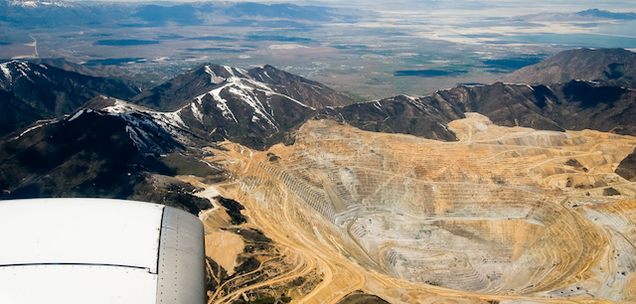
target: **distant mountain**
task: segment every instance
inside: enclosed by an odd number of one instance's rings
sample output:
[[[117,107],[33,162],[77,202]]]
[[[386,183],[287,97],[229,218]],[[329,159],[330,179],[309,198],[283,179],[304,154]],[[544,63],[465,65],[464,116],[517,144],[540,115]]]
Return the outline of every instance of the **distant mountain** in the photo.
[[[636,53],[622,49],[599,49],[593,50],[584,48],[582,49],[570,50],[561,52],[539,63],[519,69],[511,74],[503,77],[504,81],[521,83],[536,84],[543,84],[547,85],[566,82],[577,79],[581,80],[598,82],[604,85],[616,85],[621,86],[636,87]]]
[[[36,59],[28,59],[28,62],[38,64],[44,64],[50,67],[53,67],[67,71],[94,77],[119,77],[123,78],[127,77],[132,78],[131,73],[115,65],[87,65],[70,62],[63,59],[47,58],[38,58]],[[139,86],[145,86],[141,88],[144,91],[153,87],[150,83],[142,82],[138,82]]]
[[[636,20],[636,13],[613,13],[605,10],[601,10],[594,8],[596,9],[592,9],[581,11],[575,14],[582,16],[587,16],[604,19],[627,20]]]
[[[25,29],[43,27],[49,28],[75,26],[94,26],[106,24],[111,24],[115,20],[119,20],[126,19],[130,13],[130,9],[128,5],[110,4],[104,4],[86,5],[75,2],[69,2],[53,0],[0,0],[0,25],[5,26],[27,28]]]
[[[363,11],[351,9],[339,9],[317,6],[301,6],[290,4],[274,4],[270,5],[247,2],[234,3],[228,2],[198,2],[178,4],[167,6],[151,4],[104,3],[72,2],[41,0],[0,0],[0,25],[25,28],[83,26],[101,27],[146,26],[154,27],[161,26],[171,23],[183,26],[192,26],[206,24],[236,23],[245,20],[253,20],[259,22],[266,20],[293,20],[303,22],[344,22],[356,20],[365,15]]]
[[[72,112],[87,101],[101,94],[105,94],[119,98],[130,98],[140,93],[142,88],[149,85],[139,82],[118,80],[107,78],[86,76],[78,73],[70,72],[43,64],[37,64],[25,61],[14,60],[8,62],[0,63],[0,109],[5,110],[0,112],[0,136],[32,123],[39,119],[48,119]]]
[[[591,9],[574,13],[549,13],[547,12],[536,14],[517,16],[510,18],[513,21],[537,22],[544,21],[554,22],[577,21],[586,21],[609,20],[636,20],[636,13],[613,13],[605,10],[601,10],[594,8],[596,9]]]

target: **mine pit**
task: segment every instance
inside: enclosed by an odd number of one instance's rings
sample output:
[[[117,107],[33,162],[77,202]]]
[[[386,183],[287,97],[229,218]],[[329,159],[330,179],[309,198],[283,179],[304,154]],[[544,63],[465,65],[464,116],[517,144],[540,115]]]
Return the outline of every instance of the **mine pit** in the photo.
[[[628,136],[605,136],[596,131],[556,132],[494,125],[482,115],[470,112],[466,119],[451,122],[448,127],[458,135],[459,142],[442,142],[405,135],[366,132],[331,120],[310,120],[298,131],[294,145],[276,145],[261,153],[229,142],[205,161],[223,163],[229,181],[215,185],[220,194],[244,204],[248,225],[260,229],[279,246],[281,254],[292,254],[302,258],[295,260],[299,268],[314,267],[321,270],[321,279],[308,289],[294,289],[293,297],[305,296],[313,303],[335,302],[346,294],[362,289],[387,299],[403,299],[435,294],[505,302],[517,298],[534,302],[554,298],[594,297],[620,301],[633,297],[636,263],[632,257],[636,238],[636,214],[630,210],[636,187],[612,171],[636,146],[636,139]],[[290,275],[287,279],[271,279],[275,283],[293,282],[298,276]],[[610,255],[613,249],[627,254]],[[412,286],[397,290],[394,286]]]

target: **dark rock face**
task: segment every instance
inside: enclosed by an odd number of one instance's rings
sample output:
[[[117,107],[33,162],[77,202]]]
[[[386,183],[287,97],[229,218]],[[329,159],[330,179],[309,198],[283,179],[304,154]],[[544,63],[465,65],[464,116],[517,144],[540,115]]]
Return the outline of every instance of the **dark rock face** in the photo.
[[[501,83],[496,83],[492,85],[469,87],[459,87],[449,90],[436,92],[437,96],[456,108],[452,113],[477,112],[487,116],[496,124],[504,126],[521,126],[547,130],[563,130],[563,127],[546,115],[545,105],[543,109],[541,106],[548,100],[543,96],[537,93],[532,87],[520,85],[508,85]],[[549,95],[554,95],[550,91]]]
[[[444,126],[454,119],[462,117],[463,113],[451,111],[445,112],[440,112],[436,110],[436,100],[431,98],[417,99],[401,95],[376,102],[357,104],[345,107],[329,109],[324,110],[323,113],[335,119],[340,120],[358,128],[369,131],[378,132],[410,134],[427,138],[441,140],[452,141],[456,140],[455,134]]]
[[[127,198],[157,202],[187,210],[195,214],[201,210],[210,207],[210,202],[191,195],[193,189],[189,189],[176,181],[159,186],[151,185],[148,180],[154,175],[174,175],[174,171],[162,161],[161,156],[183,148],[182,144],[174,140],[172,135],[143,113],[108,114],[87,109],[82,109],[67,118],[40,124],[17,136],[6,136],[0,140],[0,184],[2,199],[44,197],[88,197]]]
[[[174,78],[169,81],[150,90],[136,96],[129,100],[133,103],[159,111],[175,111],[192,101],[192,99],[213,89],[218,86],[228,78],[233,76],[232,72],[242,76],[240,72],[230,67],[226,68],[218,65],[203,65],[189,71]]]
[[[496,124],[507,126],[517,125],[521,126],[547,130],[561,130],[565,129],[580,130],[588,128],[603,131],[609,131],[620,126],[632,126],[636,124],[630,117],[635,110],[636,92],[623,88],[596,85],[588,82],[578,81],[571,81],[566,83],[549,86],[498,85],[470,88],[478,99],[484,100],[484,103],[473,103],[467,109],[487,115]]]
[[[226,210],[228,214],[231,218],[231,225],[239,225],[243,223],[247,222],[247,218],[240,211],[245,209],[243,205],[234,200],[226,198],[220,196],[214,197]]]
[[[504,81],[527,83],[535,85],[540,84],[548,85],[567,82],[571,80],[582,80],[599,82],[604,85],[634,87],[636,86],[636,53],[622,49],[600,49],[594,50],[582,48],[584,49],[570,50],[559,53],[552,57],[537,64],[523,68],[507,76],[503,77]]]
[[[28,132],[17,138],[4,138],[0,152],[0,170],[5,173],[1,178],[0,183],[4,195],[8,197],[29,197],[90,194],[95,196],[114,197],[126,197],[140,172],[130,165],[136,163],[141,165],[143,158],[126,132],[126,121],[113,116],[105,116],[91,112],[81,115],[75,120],[66,119],[43,126]],[[156,167],[155,170],[164,171],[158,162],[144,162],[145,167]],[[27,193],[24,189],[30,189]]]
[[[125,81],[99,77],[93,77],[63,70],[45,65],[16,60],[0,64],[0,106],[6,110],[1,112],[0,136],[41,119],[48,119],[70,113],[89,100],[99,95],[104,94],[118,98],[127,99],[140,93],[139,85],[131,81]]]
[[[619,165],[615,171],[615,173],[628,180],[633,182],[636,181],[636,149],[632,154],[628,155]]]
[[[276,92],[292,98],[299,101],[308,106],[318,109],[324,108],[330,106],[344,106],[356,103],[356,100],[346,95],[337,92],[317,82],[279,70],[269,65],[267,65],[262,68],[256,68],[249,70],[248,74],[256,80],[267,84]]]
[[[17,98],[10,92],[0,89],[0,136],[4,135],[24,127],[46,116],[46,114],[29,105]]]
[[[362,291],[355,291],[346,296],[337,303],[340,304],[388,304],[389,302],[377,296],[370,294],[368,294]]]
[[[581,81],[572,81],[567,83],[550,86],[539,85],[534,86],[496,83],[492,85],[466,87],[462,86],[447,90],[439,91],[432,95],[418,98],[399,96],[374,102],[324,110],[323,113],[362,129],[370,131],[411,134],[432,139],[455,140],[454,134],[443,127],[451,121],[464,117],[464,112],[478,112],[490,118],[495,124],[505,126],[519,126],[545,130],[563,131],[567,129],[579,130],[592,129],[603,131],[614,131],[619,134],[628,135],[636,135],[636,122],[631,118],[636,116],[636,92],[627,88],[601,86]]]

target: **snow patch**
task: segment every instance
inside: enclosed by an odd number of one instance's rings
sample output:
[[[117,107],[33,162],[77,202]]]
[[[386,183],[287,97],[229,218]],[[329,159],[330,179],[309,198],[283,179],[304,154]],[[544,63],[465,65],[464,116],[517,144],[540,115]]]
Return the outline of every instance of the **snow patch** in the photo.
[[[235,76],[234,72],[231,67],[227,66],[223,66],[228,73],[229,73],[233,76]]]
[[[34,8],[38,6],[36,2],[34,1],[14,1],[12,4],[16,6],[27,7],[32,7]]]
[[[76,119],[85,113],[91,113],[94,111],[91,109],[82,109],[77,112],[70,118],[66,121],[70,122]]]
[[[47,124],[40,124],[42,125],[37,125],[29,128],[27,129],[17,136],[12,139],[15,140],[16,140],[23,136],[25,134],[33,130],[41,127]]]
[[[19,1],[13,0],[15,1],[10,2],[10,5],[15,6],[19,6],[25,8],[35,8],[43,6],[52,6],[65,7],[69,7],[73,6],[71,4],[59,1]]]
[[[165,125],[169,125],[178,127],[183,128],[189,128],[183,121],[180,114],[182,109],[172,112],[146,112],[159,121],[156,122],[164,127]]]
[[[220,95],[220,93],[223,89],[227,87],[229,85],[226,85],[211,91],[207,94],[210,94],[217,103],[216,105],[221,111],[223,117],[228,120],[232,119],[235,123],[239,123],[235,116],[233,112],[231,111],[227,105],[227,101],[223,99]],[[198,97],[196,98],[200,101],[203,96],[205,96],[205,94]]]
[[[503,84],[507,86],[529,86],[528,84],[524,83],[510,83],[504,82]]]
[[[181,134],[180,129],[186,127],[179,116],[180,111],[163,113],[159,112],[131,112],[111,114],[121,116],[127,123],[126,130],[138,149],[148,148],[147,142],[152,143],[154,136],[144,131],[143,128],[152,130],[155,129],[160,129],[168,133],[177,141],[186,145],[191,142],[186,137]]]
[[[205,72],[210,75],[212,84],[213,83],[216,84],[223,83],[221,82],[225,81],[225,78],[219,76],[214,73],[209,66],[205,66]]]
[[[244,69],[240,68],[234,68],[243,76],[244,76],[248,75],[248,71]]]
[[[5,79],[6,79],[10,82],[12,82],[12,77],[10,71],[10,70],[7,63],[2,63],[1,65],[0,63],[0,68],[2,71],[4,75]]]
[[[424,111],[428,113],[430,112],[429,108],[421,99],[417,99],[410,96],[405,95],[403,96],[407,97],[412,104],[422,111]]]
[[[191,110],[193,115],[199,122],[203,123],[203,116],[201,112],[199,111],[198,107],[197,107],[195,102],[191,103]],[[199,103],[200,105],[200,101],[199,99]]]
[[[382,111],[381,105],[379,101],[374,101],[373,103],[374,107],[381,111]]]
[[[20,77],[24,77],[28,80],[32,82],[34,82],[29,76],[27,73],[28,72],[32,72],[30,68],[26,62],[18,61],[14,61],[10,62],[12,63],[16,71],[20,73],[21,74],[17,76]]]
[[[122,113],[134,111],[144,111],[144,110],[134,105],[118,99],[116,99],[114,105],[103,108],[102,111],[104,111],[110,113]],[[108,99],[108,97],[102,95],[101,97],[104,99]]]
[[[140,150],[147,147],[147,145],[142,138],[145,134],[147,138],[147,133],[133,127],[129,125],[126,125],[125,130],[129,135],[129,136],[138,150]],[[141,133],[141,138],[139,133]]]
[[[309,108],[313,110],[315,110],[315,108],[307,105],[289,96],[273,91],[267,91],[265,92],[266,96],[276,95],[284,97],[304,107]]]
[[[270,87],[265,84],[261,82],[259,82],[255,80],[249,79],[244,79],[246,80],[251,84],[252,84],[262,89],[269,91],[273,91]]]
[[[131,126],[136,127],[132,131],[128,131],[133,141],[137,138],[138,140],[144,139],[151,140],[144,132],[138,129],[143,124],[154,128],[158,127],[170,134],[178,141],[187,145],[190,141],[180,133],[180,130],[189,128],[183,121],[181,117],[181,112],[183,108],[173,112],[159,112],[153,111],[116,99],[114,105],[101,109],[111,115],[120,115]],[[133,116],[134,113],[142,113],[147,114],[149,118],[138,115]],[[136,147],[146,147],[143,143],[139,143]],[[108,97],[102,96],[106,100]]]
[[[437,123],[438,125],[444,129],[444,130],[449,131],[449,130],[446,125],[442,124],[438,122]]]
[[[121,113],[125,113],[137,111],[147,113],[152,117],[157,120],[157,123],[162,124],[164,128],[168,125],[181,128],[188,128],[181,118],[180,113],[182,109],[172,112],[160,112],[148,110],[126,102],[118,99],[116,99],[114,105],[106,107],[101,110],[112,114]]]
[[[246,93],[248,91],[252,91],[253,89],[244,85],[238,81],[234,81],[233,86],[228,89],[229,92],[240,97],[240,98],[254,109],[254,112],[262,118],[266,120],[266,122],[277,130],[279,130],[270,118],[261,102],[258,99],[254,98]]]

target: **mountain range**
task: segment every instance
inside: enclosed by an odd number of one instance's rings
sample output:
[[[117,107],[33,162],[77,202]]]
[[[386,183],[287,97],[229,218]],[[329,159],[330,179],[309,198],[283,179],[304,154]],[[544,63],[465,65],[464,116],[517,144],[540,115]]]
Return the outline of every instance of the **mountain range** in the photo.
[[[0,25],[12,27],[26,28],[84,26],[99,27],[110,27],[161,26],[171,23],[183,26],[191,26],[207,24],[219,24],[243,22],[247,20],[261,22],[265,20],[274,20],[279,23],[289,20],[304,22],[345,22],[355,20],[368,13],[353,9],[341,9],[318,6],[301,6],[290,4],[274,4],[270,5],[248,2],[233,3],[229,2],[202,2],[178,4],[167,6],[151,4],[95,3],[84,3],[41,0],[32,1],[12,0],[0,0]]]
[[[614,86],[636,87],[636,53],[622,49],[591,49],[584,48],[561,52],[537,64],[525,67],[503,77],[503,81],[548,85],[567,82],[571,80],[583,80],[597,83],[601,85]]]
[[[319,83],[267,66],[245,70],[233,67],[205,64],[151,89],[142,90],[142,84],[108,78],[88,76],[42,64],[19,61],[2,62],[0,78],[4,137],[0,141],[0,185],[4,197],[71,196],[101,196],[145,199],[160,197],[159,193],[174,193],[170,203],[195,211],[201,203],[192,194],[193,189],[170,177],[179,174],[194,174],[211,179],[223,179],[223,171],[213,164],[201,165],[203,156],[210,154],[203,147],[226,139],[260,151],[278,143],[294,143],[294,130],[310,119],[333,119],[368,131],[409,134],[437,140],[456,141],[456,135],[445,126],[451,121],[465,117],[464,112],[478,112],[490,118],[494,124],[556,131],[592,129],[636,136],[636,94],[628,80],[632,79],[634,53],[622,50],[588,50],[582,49],[559,54],[536,65],[525,68],[509,76],[517,80],[526,75],[528,84],[495,83],[491,85],[461,86],[422,97],[402,95],[365,103],[360,103]],[[574,61],[588,62],[575,78],[560,82],[539,83],[540,79],[524,71],[541,71],[541,66],[557,66],[565,72]],[[598,81],[612,65],[624,67],[620,77]],[[622,175],[633,176],[633,161],[626,160]],[[626,87],[617,86],[619,79]]]
[[[553,13],[545,12],[537,14],[518,16],[510,18],[513,21],[528,21],[532,22],[553,21],[557,22],[572,21],[587,21],[610,20],[636,20],[636,14],[632,13],[614,13],[609,11],[596,9],[590,9],[573,13]]]
[[[110,78],[95,77],[67,71],[48,65],[16,60],[0,63],[0,95],[3,101],[0,105],[0,134],[4,134],[18,129],[41,119],[50,119],[72,112],[87,101],[101,94],[106,94],[113,97],[127,99],[139,94],[148,84],[136,81],[118,80]]]

